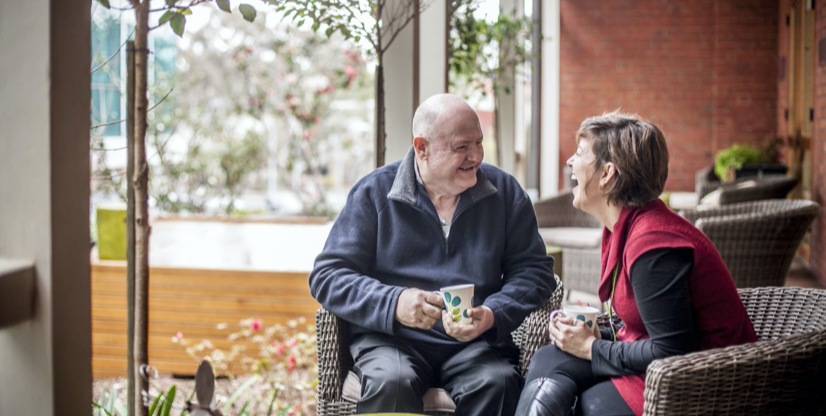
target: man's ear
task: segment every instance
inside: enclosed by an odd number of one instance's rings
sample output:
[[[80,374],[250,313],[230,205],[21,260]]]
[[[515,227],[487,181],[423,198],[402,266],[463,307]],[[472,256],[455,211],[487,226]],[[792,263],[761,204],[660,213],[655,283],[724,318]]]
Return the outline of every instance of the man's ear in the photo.
[[[424,159],[427,153],[427,148],[429,144],[427,140],[423,137],[414,137],[413,142],[414,149],[416,153],[417,157]]]

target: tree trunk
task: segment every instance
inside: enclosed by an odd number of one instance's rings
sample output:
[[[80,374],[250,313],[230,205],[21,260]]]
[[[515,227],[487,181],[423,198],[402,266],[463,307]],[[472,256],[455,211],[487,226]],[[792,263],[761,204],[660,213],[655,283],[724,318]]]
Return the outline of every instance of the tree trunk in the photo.
[[[385,163],[386,144],[385,129],[385,101],[383,85],[384,81],[383,76],[383,67],[381,57],[379,57],[379,61],[376,72],[376,104],[375,108],[376,136],[375,143],[376,141],[376,167],[382,167]]]
[[[136,7],[135,54],[135,68],[134,161],[134,174],[132,178],[134,189],[135,213],[135,335],[134,340],[135,416],[146,416],[149,410],[144,404],[144,398],[148,399],[149,385],[148,356],[148,299],[149,277],[149,238],[150,230],[148,214],[148,166],[146,158],[146,146],[145,139],[147,127],[147,112],[148,108],[147,87],[148,57],[148,17],[150,6],[150,0],[145,0]]]
[[[501,129],[500,110],[499,112],[500,104],[500,94],[496,91],[493,92],[494,108],[494,115],[493,119],[494,127],[494,144],[496,148],[496,166],[502,168],[502,162],[504,158],[503,152],[501,144],[502,138]]]

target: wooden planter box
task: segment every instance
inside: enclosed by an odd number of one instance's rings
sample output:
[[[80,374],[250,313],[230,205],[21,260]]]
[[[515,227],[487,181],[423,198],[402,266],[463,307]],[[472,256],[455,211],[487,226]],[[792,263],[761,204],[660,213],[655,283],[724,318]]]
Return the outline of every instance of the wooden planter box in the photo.
[[[182,346],[173,342],[172,337],[179,332],[192,341],[208,339],[218,348],[228,350],[232,343],[226,340],[227,331],[215,328],[220,323],[226,323],[233,329],[241,319],[254,317],[260,319],[264,326],[281,323],[301,317],[312,323],[319,305],[310,295],[307,281],[308,273],[225,270],[206,270],[158,267],[152,267],[150,271],[149,350],[149,364],[163,374],[193,375],[199,364],[187,354]],[[92,264],[92,361],[94,378],[126,377],[127,349],[126,262],[99,262]]]

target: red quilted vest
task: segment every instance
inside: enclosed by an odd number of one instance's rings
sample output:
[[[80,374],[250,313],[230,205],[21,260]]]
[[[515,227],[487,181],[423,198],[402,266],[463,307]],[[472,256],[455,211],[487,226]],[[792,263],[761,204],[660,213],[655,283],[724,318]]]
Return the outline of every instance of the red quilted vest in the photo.
[[[658,200],[639,208],[624,207],[612,233],[605,227],[602,242],[602,273],[598,296],[604,302],[610,299],[614,266],[621,260],[613,302],[614,313],[625,323],[616,336],[619,341],[630,342],[649,338],[639,313],[629,275],[632,265],[645,252],[660,248],[692,248],[694,252],[694,264],[689,280],[689,286],[699,350],[705,350],[756,341],[756,336],[746,311],[739,297],[732,278],[715,247],[707,237],[692,224],[666,207],[662,201]],[[643,413],[645,374],[617,377],[611,380],[631,409],[639,416]]]

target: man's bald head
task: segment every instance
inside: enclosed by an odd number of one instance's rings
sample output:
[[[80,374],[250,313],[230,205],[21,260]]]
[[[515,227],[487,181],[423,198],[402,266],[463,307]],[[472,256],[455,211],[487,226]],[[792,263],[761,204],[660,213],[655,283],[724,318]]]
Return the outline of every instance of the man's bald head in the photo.
[[[479,126],[478,117],[473,109],[463,99],[451,94],[439,94],[427,98],[417,109],[414,116],[412,126],[413,138],[420,137],[433,141],[443,140],[446,133],[450,134],[454,129],[469,126]]]

